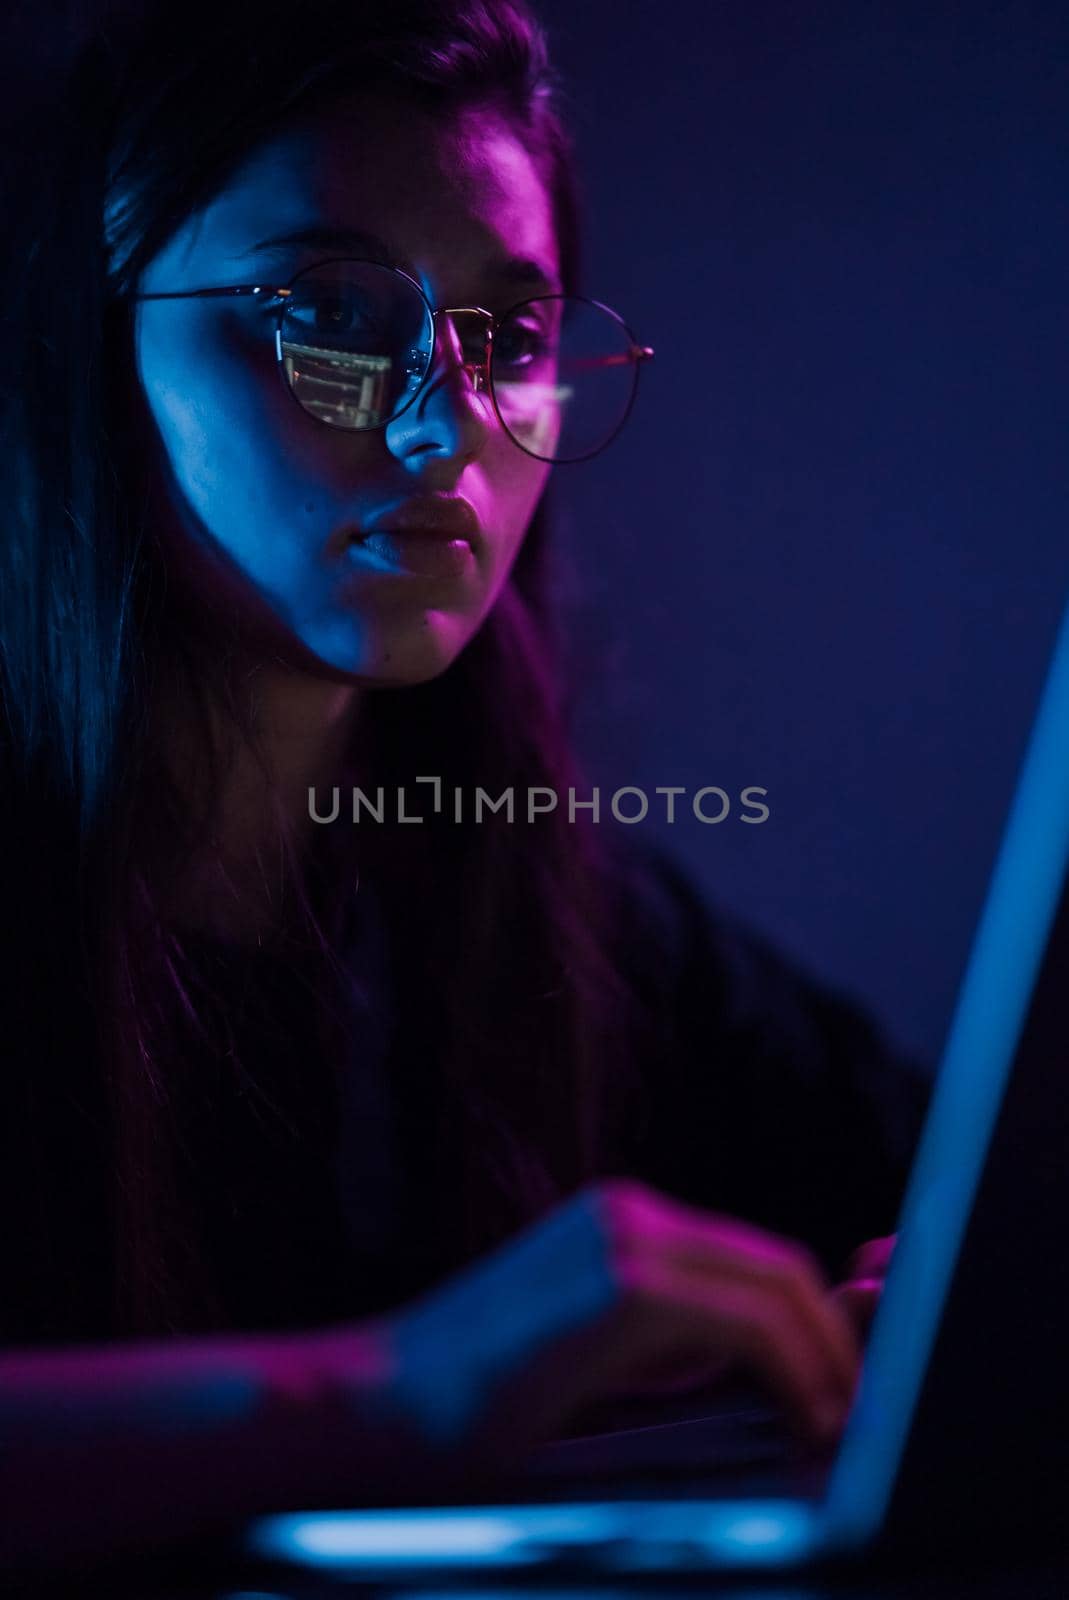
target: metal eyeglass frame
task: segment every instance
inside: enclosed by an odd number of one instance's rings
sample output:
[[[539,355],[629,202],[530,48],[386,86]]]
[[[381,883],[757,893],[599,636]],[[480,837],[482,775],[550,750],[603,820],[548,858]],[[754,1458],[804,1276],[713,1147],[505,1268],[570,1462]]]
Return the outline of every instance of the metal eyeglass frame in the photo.
[[[638,391],[638,365],[653,358],[653,348],[641,345],[619,314],[599,301],[577,295],[553,294],[532,296],[510,307],[498,316],[479,306],[433,307],[420,284],[403,269],[370,259],[344,257],[323,259],[297,272],[287,285],[236,285],[189,290],[139,293],[131,297],[134,302],[175,299],[256,296],[282,300],[275,332],[276,357],[282,381],[302,413],[342,432],[370,432],[385,427],[405,413],[430,381],[438,344],[438,316],[474,315],[483,319],[485,331],[483,360],[460,362],[462,369],[471,375],[475,394],[480,392],[480,380],[491,396],[495,414],[511,441],[532,458],[558,465],[592,459],[614,441],[628,420]],[[425,375],[402,406],[381,422],[356,430],[318,416],[302,404],[285,372],[282,344],[282,321],[288,300],[300,279],[325,267],[337,265],[371,266],[404,279],[417,293],[430,316],[432,339]],[[628,404],[612,433],[594,450],[580,456],[561,458],[541,457],[518,441],[505,421],[495,393],[491,361],[494,334],[512,315],[527,305],[551,300],[574,300],[589,304],[606,313],[617,323],[629,341],[629,351],[599,359],[599,364],[633,363],[636,369]]]

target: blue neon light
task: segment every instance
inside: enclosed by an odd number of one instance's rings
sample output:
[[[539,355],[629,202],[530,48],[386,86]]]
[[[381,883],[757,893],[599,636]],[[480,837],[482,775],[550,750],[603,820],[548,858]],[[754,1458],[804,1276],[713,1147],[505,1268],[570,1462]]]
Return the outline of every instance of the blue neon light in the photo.
[[[523,1565],[541,1558],[548,1546],[565,1547],[611,1536],[615,1531],[620,1507],[579,1504],[574,1506],[517,1506],[338,1512],[274,1516],[255,1523],[250,1533],[250,1545],[257,1553],[320,1567],[353,1570],[419,1566]]]
[[[518,1567],[565,1557],[576,1548],[595,1558],[600,1554],[607,1572],[685,1566],[702,1557],[724,1565],[748,1567],[776,1564],[804,1557],[814,1545],[815,1508],[792,1500],[755,1501],[610,1502],[292,1514],[259,1519],[250,1530],[248,1544],[255,1554],[319,1569],[353,1574],[396,1573],[401,1570]]]
[[[902,1206],[898,1240],[872,1331],[853,1410],[830,1481],[826,1511],[831,1540],[849,1545],[871,1535],[884,1517],[1033,989],[1059,899],[1069,855],[1069,609],[1061,627],[941,1063],[929,1111]]]
[[[677,1515],[689,1521],[691,1540],[699,1543],[717,1564],[732,1566],[779,1565],[804,1559],[815,1545],[818,1528],[816,1508],[801,1501],[785,1500],[727,1501],[705,1505],[681,1502],[675,1508]]]
[[[791,1542],[794,1529],[789,1521],[785,1522],[783,1516],[757,1510],[736,1515],[731,1524],[723,1530],[723,1536],[739,1547],[781,1550],[785,1542]]]

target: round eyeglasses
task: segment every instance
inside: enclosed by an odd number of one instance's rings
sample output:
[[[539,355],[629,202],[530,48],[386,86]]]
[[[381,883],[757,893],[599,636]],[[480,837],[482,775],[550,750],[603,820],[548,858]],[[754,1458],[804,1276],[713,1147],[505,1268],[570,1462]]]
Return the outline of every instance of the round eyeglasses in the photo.
[[[420,285],[403,270],[373,261],[342,259],[310,265],[284,286],[244,285],[135,295],[136,301],[247,295],[279,301],[275,340],[279,368],[287,387],[306,413],[331,426],[356,432],[384,427],[406,412],[427,385],[434,365],[440,316],[466,319],[456,324],[463,365],[477,393],[487,389],[500,424],[519,448],[539,460],[555,463],[587,460],[605,448],[623,428],[634,402],[640,365],[653,357],[653,349],[639,344],[620,316],[602,303],[575,295],[549,294],[530,297],[497,317],[481,307],[432,307]]]

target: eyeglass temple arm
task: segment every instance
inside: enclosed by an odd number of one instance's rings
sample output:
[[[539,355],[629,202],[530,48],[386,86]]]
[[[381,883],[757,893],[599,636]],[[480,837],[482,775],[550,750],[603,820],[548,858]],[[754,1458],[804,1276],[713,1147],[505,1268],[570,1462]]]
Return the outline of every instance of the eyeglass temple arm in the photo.
[[[252,295],[266,295],[270,297],[289,296],[293,291],[288,287],[278,287],[263,285],[246,285],[202,288],[195,290],[141,293],[131,297],[136,301]]]
[[[652,347],[633,345],[627,352],[599,357],[572,360],[567,363],[569,367],[578,370],[586,370],[648,361],[654,357],[654,351]]]

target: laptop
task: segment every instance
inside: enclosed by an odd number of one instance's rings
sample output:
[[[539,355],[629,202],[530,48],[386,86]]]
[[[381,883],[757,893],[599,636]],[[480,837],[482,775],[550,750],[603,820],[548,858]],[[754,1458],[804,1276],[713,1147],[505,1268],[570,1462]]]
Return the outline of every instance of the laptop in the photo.
[[[1069,1480],[1069,1279],[1065,1240],[1069,1203],[1069,609],[1061,627],[963,979],[899,1216],[897,1244],[867,1344],[854,1404],[839,1444],[821,1453],[792,1439],[761,1391],[744,1386],[633,1417],[610,1431],[548,1444],[483,1504],[282,1513],[253,1520],[242,1532],[241,1551],[262,1566],[360,1581],[537,1574],[625,1577],[754,1570],[789,1572],[864,1561],[869,1565],[987,1549],[1045,1558],[1062,1556]]]

